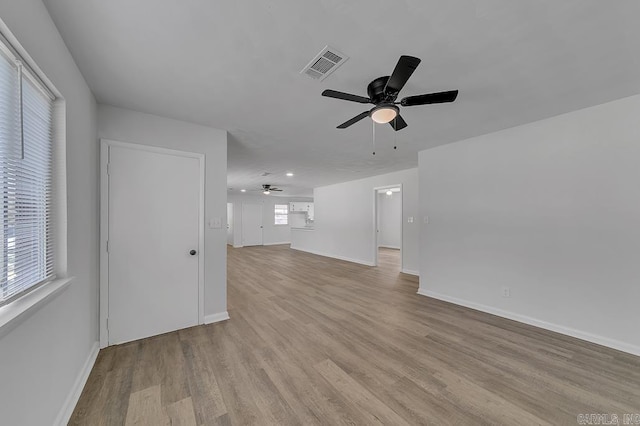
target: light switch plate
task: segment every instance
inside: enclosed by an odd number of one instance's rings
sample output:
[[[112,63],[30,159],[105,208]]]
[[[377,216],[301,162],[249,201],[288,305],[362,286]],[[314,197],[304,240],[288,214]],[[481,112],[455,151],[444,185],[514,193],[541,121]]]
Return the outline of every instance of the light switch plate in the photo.
[[[209,221],[209,228],[212,229],[220,229],[222,226],[222,222],[220,217],[212,217]]]
[[[407,222],[409,223],[413,223],[414,221],[414,217],[408,217]]]

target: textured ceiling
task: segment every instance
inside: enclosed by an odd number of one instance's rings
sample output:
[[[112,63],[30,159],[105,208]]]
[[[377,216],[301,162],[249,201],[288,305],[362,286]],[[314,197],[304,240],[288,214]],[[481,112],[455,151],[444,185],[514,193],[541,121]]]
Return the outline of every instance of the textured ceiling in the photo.
[[[417,166],[417,151],[640,93],[640,24],[640,2],[588,0],[557,1],[471,0],[436,1],[328,0],[305,1],[297,0],[244,1],[229,0],[44,0],[79,67],[100,102],[229,130],[228,185],[236,190],[271,183],[287,190],[283,195],[309,195],[309,188]],[[325,88],[365,95],[368,81],[391,72],[400,54],[422,57],[422,62],[400,96],[459,88],[459,99],[453,104],[405,108],[402,113],[410,126],[394,135],[388,124],[377,126],[376,156],[371,156],[372,124],[367,119],[346,130],[335,130],[335,126],[368,108],[362,105],[320,97]],[[326,43],[352,57],[322,83],[298,73]],[[284,176],[285,170],[297,173],[292,179]],[[397,135],[398,151],[391,148]],[[261,176],[264,171],[274,173],[266,178]]]

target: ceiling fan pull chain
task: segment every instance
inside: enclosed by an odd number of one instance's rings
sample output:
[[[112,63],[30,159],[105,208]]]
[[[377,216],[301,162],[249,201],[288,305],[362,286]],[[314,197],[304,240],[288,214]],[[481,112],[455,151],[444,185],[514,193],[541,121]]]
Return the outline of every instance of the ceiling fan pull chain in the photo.
[[[397,148],[397,131],[394,131],[394,150],[398,149]],[[394,116],[394,129],[397,129],[397,114],[395,118]]]
[[[373,150],[372,155],[376,156],[375,155],[375,122],[372,121],[372,146]]]

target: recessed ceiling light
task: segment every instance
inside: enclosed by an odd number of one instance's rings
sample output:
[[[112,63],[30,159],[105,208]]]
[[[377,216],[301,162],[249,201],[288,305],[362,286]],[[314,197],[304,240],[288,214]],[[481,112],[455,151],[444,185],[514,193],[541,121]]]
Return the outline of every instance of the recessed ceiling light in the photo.
[[[246,192],[246,189],[241,189],[241,192],[244,192],[242,193]]]
[[[388,190],[386,193],[386,195],[390,196],[394,193],[390,190]]]
[[[287,177],[291,177],[295,175],[291,172],[287,172],[286,175]]]

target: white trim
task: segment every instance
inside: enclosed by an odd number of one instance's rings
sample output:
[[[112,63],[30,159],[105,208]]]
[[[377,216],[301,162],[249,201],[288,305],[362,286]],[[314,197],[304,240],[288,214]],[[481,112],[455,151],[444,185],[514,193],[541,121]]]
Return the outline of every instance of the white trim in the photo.
[[[204,308],[205,290],[205,262],[206,258],[205,245],[205,223],[206,219],[205,212],[205,189],[206,181],[205,166],[206,168],[205,154],[190,153],[196,158],[199,159],[200,175],[199,202],[198,251],[198,324],[204,324],[205,318]]]
[[[107,250],[108,232],[108,215],[109,189],[107,169],[109,160],[109,146],[105,141],[101,140],[100,169],[100,233],[99,292],[99,334],[100,348],[104,348],[108,346],[108,331],[107,327],[108,309],[108,281],[109,259]]]
[[[372,262],[363,260],[340,256],[323,253],[312,250],[306,250],[294,247],[291,247],[291,249],[309,253],[312,254],[325,257],[332,258],[344,261],[360,264],[367,266],[377,266]]]
[[[399,246],[383,245],[379,245],[378,248],[386,248],[390,249],[401,250],[401,247]]]
[[[0,337],[4,336],[24,319],[43,307],[47,302],[55,297],[68,287],[75,277],[70,277],[52,281],[44,284],[9,303],[0,307]]]
[[[419,272],[417,271],[407,269],[403,268],[401,270],[402,273],[410,275],[419,276]]]
[[[52,196],[54,211],[54,262],[56,274],[59,278],[67,275],[68,257],[68,245],[67,188],[66,141],[67,141],[66,128],[66,101],[59,97],[53,102],[53,120],[54,142],[53,158],[54,172],[54,190]]]
[[[107,323],[109,309],[108,304],[109,261],[107,249],[109,216],[109,183],[108,174],[109,150],[111,146],[125,148],[198,159],[200,166],[199,216],[198,269],[198,324],[205,324],[204,305],[204,292],[205,274],[204,270],[205,254],[205,155],[201,153],[195,153],[126,142],[122,142],[108,139],[101,139],[100,176],[100,195],[101,199],[100,210],[100,313],[99,317],[100,321],[99,327],[100,335],[100,349],[109,346]]]
[[[242,248],[245,246],[241,245],[232,245],[233,248]]]
[[[206,315],[204,319],[204,324],[211,324],[231,319],[227,311],[223,312],[216,313],[214,314]]]
[[[72,415],[76,405],[79,399],[97,358],[100,348],[99,342],[95,342],[90,351],[88,356],[73,385],[66,399],[53,424],[56,425],[66,425],[69,421]]]
[[[498,316],[548,330],[618,350],[635,355],[640,356],[640,347],[616,340],[582,331],[519,314],[503,310],[493,307],[465,300],[419,288],[417,294],[451,303]]]
[[[274,242],[266,243],[262,244],[265,246],[276,245],[282,245],[289,244],[292,242],[288,241],[284,241],[286,242]]]

